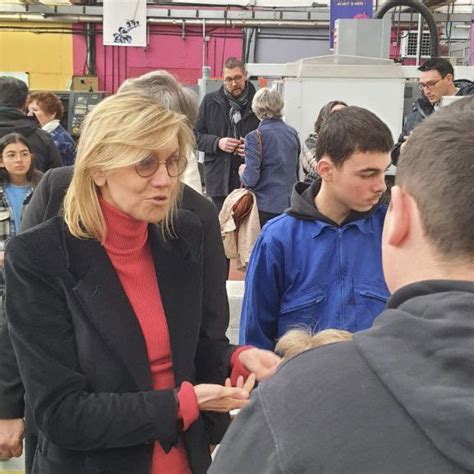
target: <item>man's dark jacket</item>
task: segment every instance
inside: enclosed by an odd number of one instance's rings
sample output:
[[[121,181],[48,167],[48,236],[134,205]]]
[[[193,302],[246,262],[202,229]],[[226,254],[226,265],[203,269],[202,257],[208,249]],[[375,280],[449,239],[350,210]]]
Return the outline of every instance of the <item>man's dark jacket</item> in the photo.
[[[60,154],[50,134],[40,128],[34,118],[28,117],[19,110],[15,108],[0,106],[0,138],[9,133],[15,132],[23,135],[29,145],[34,156],[35,164],[36,168],[44,173],[49,169],[62,166],[63,164]]]
[[[233,137],[231,124],[229,115],[230,105],[224,93],[224,85],[219,90],[206,94],[200,106],[199,115],[194,128],[198,149],[205,153],[204,174],[207,195],[214,197],[219,196],[225,196],[229,194],[229,177],[231,172],[232,160],[237,158],[232,154],[224,152],[217,147],[221,137]],[[242,137],[258,127],[259,121],[250,108],[255,91],[253,84],[249,83],[249,92],[248,103],[242,116]]]
[[[410,112],[405,116],[401,134],[397,142],[394,146],[391,153],[392,162],[395,166],[397,164],[400,152],[400,146],[404,143],[405,139],[417,125],[434,112],[435,108],[427,98],[424,95],[413,103]],[[455,86],[460,89],[456,94],[456,96],[463,96],[474,95],[474,83],[468,80],[454,80]]]
[[[337,343],[305,352],[283,364],[274,377],[260,385],[252,395],[251,401],[233,422],[225,437],[208,474],[258,473],[263,474],[294,473],[369,474],[448,474],[474,472],[474,283],[469,281],[425,281],[405,286],[392,296],[385,311],[377,317],[372,329],[355,334],[353,341]]]
[[[188,186],[184,185],[180,207],[196,214],[201,223],[203,230],[203,317],[201,328],[202,337],[213,339],[222,339],[228,326],[229,312],[226,288],[226,266],[224,252],[216,213],[214,205]],[[46,173],[37,187],[27,208],[21,224],[22,232],[57,215],[62,206],[62,202],[72,176],[73,166],[66,166]],[[15,356],[11,344],[8,329],[4,321],[0,321],[0,419],[19,418],[24,416],[24,390]],[[213,445],[219,442],[227,426],[227,415],[212,414],[205,416]],[[27,423],[27,431],[26,458],[27,466],[26,473],[30,472],[32,460],[36,446],[34,428]]]

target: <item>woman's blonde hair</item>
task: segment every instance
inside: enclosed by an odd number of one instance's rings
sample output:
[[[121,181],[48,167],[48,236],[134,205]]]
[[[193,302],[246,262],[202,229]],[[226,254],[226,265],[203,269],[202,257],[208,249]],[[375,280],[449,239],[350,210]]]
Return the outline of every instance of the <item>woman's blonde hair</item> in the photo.
[[[330,329],[323,330],[314,334],[310,330],[300,329],[292,329],[285,333],[276,344],[275,351],[285,359],[290,358],[300,353],[310,349],[333,343],[351,340],[352,338],[352,333],[344,330]]]
[[[71,234],[79,238],[92,238],[102,242],[106,239],[106,226],[98,199],[98,190],[93,178],[93,173],[97,171],[107,172],[135,164],[147,157],[151,152],[155,152],[167,146],[173,139],[178,138],[180,157],[188,156],[194,141],[194,137],[185,116],[164,108],[159,102],[147,95],[136,91],[127,91],[107,98],[97,105],[92,112],[88,114],[83,124],[79,141],[72,180],[65,197],[64,206],[64,217]],[[172,220],[181,186],[174,187],[169,208],[161,225],[164,231],[172,233]]]

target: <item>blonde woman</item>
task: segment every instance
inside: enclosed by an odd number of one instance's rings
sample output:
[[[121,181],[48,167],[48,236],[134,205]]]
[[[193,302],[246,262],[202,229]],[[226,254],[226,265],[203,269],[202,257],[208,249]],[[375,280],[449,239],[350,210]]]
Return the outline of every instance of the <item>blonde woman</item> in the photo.
[[[124,92],[105,100],[87,116],[80,140],[72,181],[65,198],[64,214],[12,239],[7,248],[6,272],[11,291],[6,302],[11,334],[34,423],[40,432],[32,469],[32,474],[88,474],[103,472],[144,474],[205,472],[210,462],[208,438],[200,411],[226,411],[246,405],[249,390],[243,387],[243,377],[253,371],[259,380],[272,373],[280,359],[265,350],[230,347],[224,338],[201,337],[202,289],[202,228],[196,216],[188,211],[176,211],[176,202],[189,148],[192,144],[192,133],[184,116],[166,110],[148,97],[135,92]],[[236,386],[231,388],[228,375]]]

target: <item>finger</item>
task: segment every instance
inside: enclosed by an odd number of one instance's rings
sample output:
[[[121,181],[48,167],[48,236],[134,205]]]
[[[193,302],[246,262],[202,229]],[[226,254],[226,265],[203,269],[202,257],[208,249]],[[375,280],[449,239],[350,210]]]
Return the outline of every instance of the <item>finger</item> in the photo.
[[[248,399],[249,395],[248,391],[242,388],[236,387],[223,387],[222,393],[216,398],[223,399],[227,397],[239,399]]]
[[[207,410],[212,411],[216,411],[220,412],[227,413],[233,410],[243,408],[248,402],[248,400],[243,400],[231,398],[227,397],[229,398],[222,399]]]
[[[232,387],[231,380],[230,378],[226,378],[225,381],[224,386],[227,387]]]
[[[16,446],[16,447],[11,449],[11,457],[19,457],[22,455],[23,447],[21,443]]]
[[[236,382],[236,387],[241,388],[244,386],[244,377],[241,375],[239,375]]]
[[[245,382],[244,386],[242,387],[250,393],[253,388],[254,388],[256,380],[256,375],[253,373],[251,373]]]

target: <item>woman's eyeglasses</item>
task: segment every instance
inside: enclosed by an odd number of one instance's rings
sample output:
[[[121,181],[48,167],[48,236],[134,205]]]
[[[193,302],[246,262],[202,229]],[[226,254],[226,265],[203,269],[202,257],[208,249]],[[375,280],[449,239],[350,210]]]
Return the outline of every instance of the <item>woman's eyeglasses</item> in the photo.
[[[165,165],[167,172],[169,177],[177,177],[181,175],[185,170],[187,163],[187,159],[184,157],[173,157],[166,160],[158,160],[155,156],[151,155],[146,158],[142,160],[135,165],[135,169],[138,175],[145,178],[153,175],[157,170],[161,164]]]

